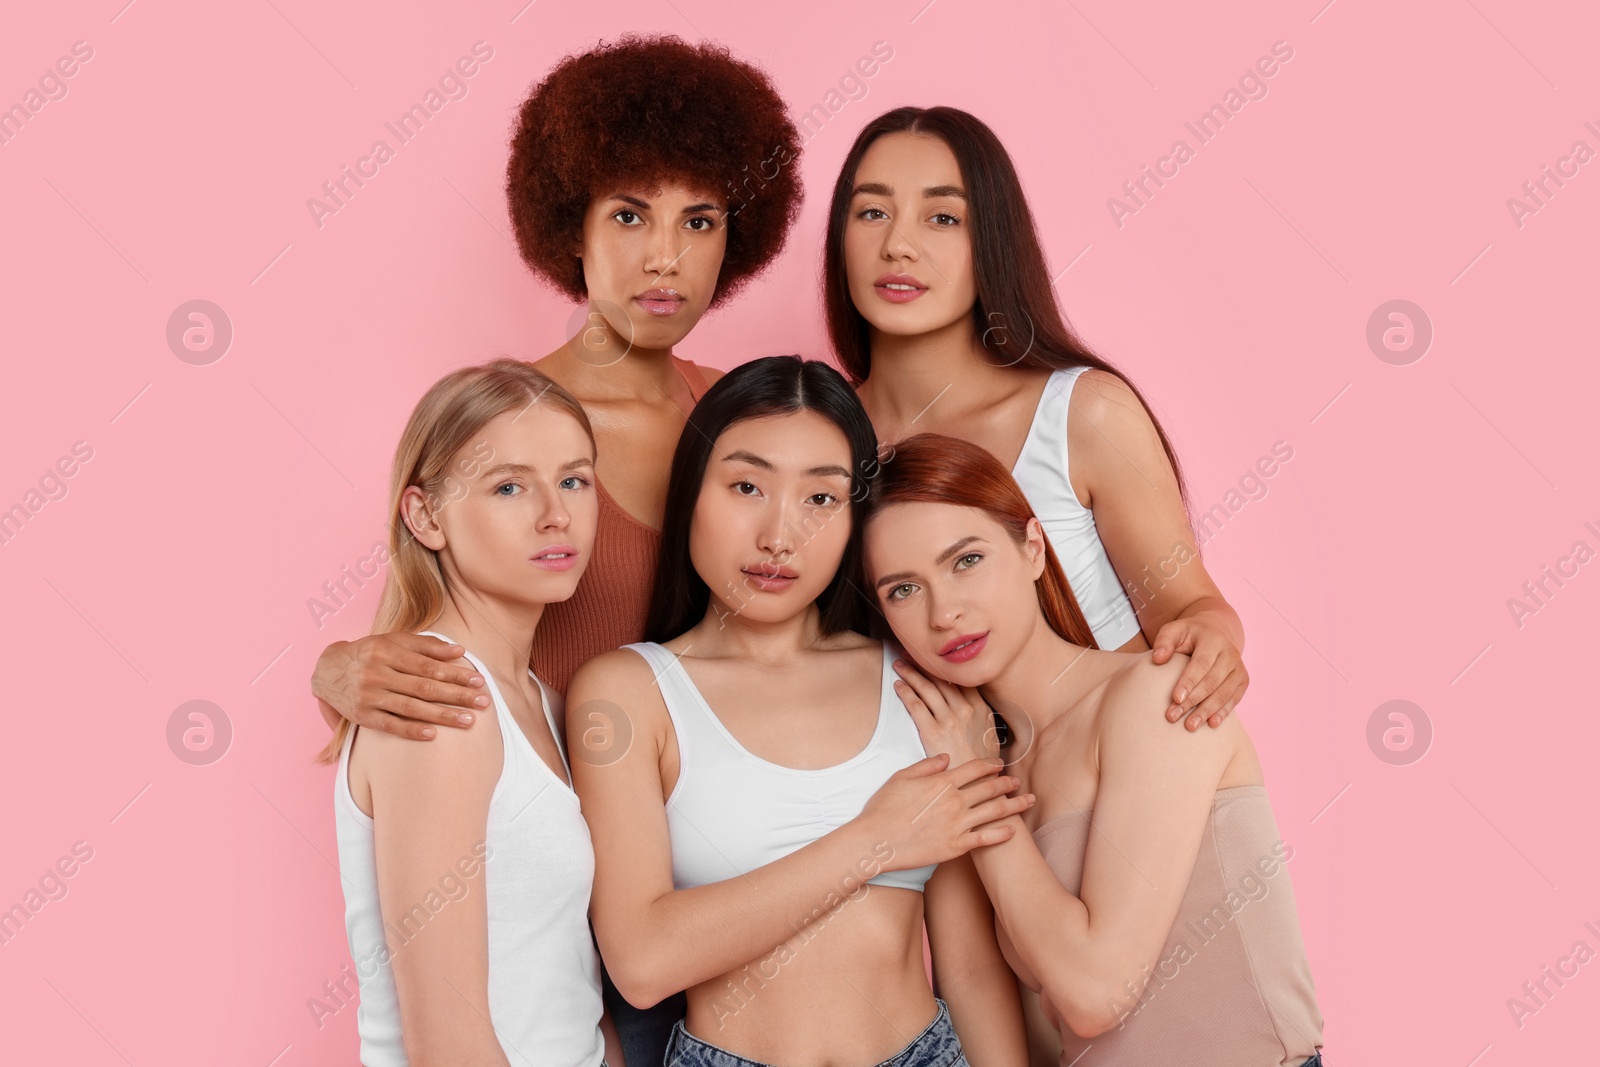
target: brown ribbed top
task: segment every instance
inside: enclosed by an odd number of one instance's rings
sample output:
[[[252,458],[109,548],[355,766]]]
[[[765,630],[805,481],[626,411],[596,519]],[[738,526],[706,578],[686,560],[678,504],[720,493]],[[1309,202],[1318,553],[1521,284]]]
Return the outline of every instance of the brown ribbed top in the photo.
[[[547,605],[533,639],[531,664],[534,674],[564,696],[573,672],[588,658],[642,639],[659,552],[660,532],[625,511],[596,479],[599,507],[593,555],[571,599]],[[698,366],[673,355],[674,364],[697,402],[709,386]]]
[[[1063,1029],[1061,1066],[1096,1067],[1129,1064],[1182,1063],[1189,1067],[1298,1067],[1322,1046],[1322,1022],[1305,953],[1286,862],[1293,854],[1282,843],[1264,785],[1219,788],[1178,916],[1136,1009],[1110,1031],[1087,1041]],[[1093,811],[1050,820],[1032,834],[1047,863],[1068,891],[1079,894]],[[1130,996],[1120,1007],[1134,1007]]]

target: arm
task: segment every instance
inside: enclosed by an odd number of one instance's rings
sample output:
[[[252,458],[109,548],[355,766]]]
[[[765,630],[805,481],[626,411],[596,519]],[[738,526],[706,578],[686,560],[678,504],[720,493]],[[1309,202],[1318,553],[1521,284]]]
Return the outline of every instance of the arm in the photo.
[[[1173,732],[1145,711],[1164,699],[1183,663],[1177,659],[1165,665],[1138,663],[1110,685],[1102,707],[1098,735],[1100,778],[1079,896],[1069,893],[1049,868],[1030,835],[1021,832],[1004,844],[974,853],[974,862],[1016,953],[1039,980],[1043,991],[1075,1034],[1088,1039],[1114,1027],[1144,992],[1144,976],[1156,967],[1190,879],[1219,780],[1243,735],[1236,719],[1194,736]]]
[[[361,730],[351,759],[360,758],[371,784],[380,907],[386,929],[407,931],[411,939],[389,946],[400,1009],[405,1050],[412,1065],[471,1065],[475,1067],[507,1067],[508,1063],[490,1020],[488,1006],[488,941],[485,881],[480,860],[486,858],[485,837],[490,801],[502,762],[502,737],[494,722],[476,731],[446,731],[434,745],[416,745],[384,733]],[[420,929],[414,916],[418,909],[428,918]]]
[[[853,891],[866,878],[884,870],[909,869],[954,858],[973,847],[1011,836],[1014,827],[994,832],[984,825],[1027,806],[1001,794],[1015,787],[1015,779],[995,775],[997,763],[980,760],[944,771],[946,757],[931,757],[898,772],[872,797],[861,816],[797,851],[735,879],[674,891],[662,772],[671,723],[648,662],[630,650],[617,650],[589,660],[574,676],[567,691],[568,742],[573,778],[594,841],[596,870],[590,917],[609,973],[627,1001],[641,1008],[756,959],[796,934],[830,896]],[[586,735],[599,725],[607,736],[622,735],[624,722],[629,742],[598,756],[586,748]],[[885,843],[893,851],[888,863],[865,863],[882,856]]]
[[[1173,471],[1150,416],[1126,383],[1105,371],[1086,370],[1074,391],[1068,423],[1070,476],[1076,493],[1093,512],[1099,535],[1147,634],[1154,634],[1155,663],[1165,664],[1175,652],[1189,654],[1189,663],[1172,690],[1168,718],[1175,722],[1189,708],[1186,727],[1196,730],[1203,720],[1216,727],[1240,700],[1250,680],[1241,660],[1245,637],[1241,621],[1208,574],[1201,559]]]
[[[372,634],[353,642],[333,642],[320,655],[311,680],[312,691],[330,728],[336,728],[341,716],[373,732],[385,732],[416,740],[429,740],[438,732],[432,724],[467,727],[475,719],[471,710],[489,707],[482,677],[462,658],[462,647],[412,633]]]
[[[973,1067],[1022,1067],[1028,1063],[1028,1049],[1017,980],[1000,951],[994,929],[994,913],[970,855],[940,864],[925,888],[925,910],[936,980],[966,1054]]]

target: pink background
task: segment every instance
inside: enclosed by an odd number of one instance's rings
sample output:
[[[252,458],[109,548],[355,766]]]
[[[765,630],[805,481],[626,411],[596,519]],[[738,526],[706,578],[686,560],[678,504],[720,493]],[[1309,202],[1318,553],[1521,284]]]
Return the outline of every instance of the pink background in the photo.
[[[1208,566],[1246,622],[1253,687],[1243,707],[1273,788],[1334,1063],[1533,1064],[1587,1048],[1600,995],[1600,962],[1587,965],[1519,1028],[1505,1002],[1582,940],[1600,951],[1600,865],[1592,842],[1597,728],[1592,668],[1600,563],[1587,564],[1519,627],[1506,602],[1581,541],[1600,551],[1600,500],[1593,465],[1595,235],[1600,216],[1600,161],[1592,161],[1519,227],[1506,202],[1600,125],[1594,9],[1485,0],[1397,5],[1342,0],[1206,5],[887,3],[562,2],[338,7],[301,0],[237,4],[108,1],[15,9],[0,40],[0,105],[18,100],[80,39],[94,54],[0,150],[6,403],[0,426],[0,509],[19,503],[79,440],[94,453],[0,550],[9,703],[0,908],[19,902],[78,840],[94,855],[0,952],[0,1059],[14,1063],[310,1065],[355,1061],[354,1009],[317,1023],[306,1003],[347,963],[327,770],[309,761],[327,734],[306,689],[320,647],[366,629],[377,584],[318,627],[307,603],[380,538],[386,465],[410,405],[443,371],[502,353],[536,359],[563,340],[573,309],[534,284],[510,245],[501,188],[510,111],[559,56],[628,29],[712,36],[769,70],[796,112],[823,101],[848,67],[883,39],[894,56],[805,146],[806,210],[777,268],[697,330],[681,354],[721,368],[777,351],[826,356],[815,278],[827,188],[851,139],[866,119],[900,103],[960,105],[994,125],[1022,172],[1066,313],[1151,396],[1186,465],[1196,508],[1235,511],[1205,547]],[[480,39],[494,57],[345,207],[317,228],[305,204]],[[169,315],[193,298],[220,304],[235,330],[230,349],[209,366],[180,361],[164,337]],[[1409,366],[1380,361],[1365,339],[1369,315],[1393,298],[1415,302],[1433,323],[1432,347]],[[1418,704],[1434,731],[1426,759],[1394,766],[1368,746],[1368,717],[1394,698]],[[233,729],[224,758],[205,766],[180,761],[166,739],[173,710],[191,699],[216,703]],[[1208,145],[1184,130],[1281,39],[1295,54]],[[1182,136],[1195,156],[1120,228],[1106,202]],[[1227,492],[1280,439],[1294,450],[1259,498],[1229,509]]]

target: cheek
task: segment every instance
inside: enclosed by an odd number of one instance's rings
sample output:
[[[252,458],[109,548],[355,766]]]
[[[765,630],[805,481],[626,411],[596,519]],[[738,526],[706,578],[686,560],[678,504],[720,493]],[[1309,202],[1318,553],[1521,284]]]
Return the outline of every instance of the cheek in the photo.
[[[975,281],[973,275],[970,243],[962,232],[945,235],[939,235],[939,239],[929,241],[925,248],[925,256],[938,269],[940,278],[945,281],[951,295],[970,303],[975,299]]]
[[[858,225],[850,225],[846,227],[842,246],[847,285],[852,288],[869,286],[873,278],[871,274],[871,263],[872,251],[870,234]]]
[[[703,494],[692,515],[689,540],[690,558],[695,569],[708,584],[715,587],[716,583],[707,577],[715,575],[721,566],[720,561],[728,557],[735,530],[733,526],[734,516]]]

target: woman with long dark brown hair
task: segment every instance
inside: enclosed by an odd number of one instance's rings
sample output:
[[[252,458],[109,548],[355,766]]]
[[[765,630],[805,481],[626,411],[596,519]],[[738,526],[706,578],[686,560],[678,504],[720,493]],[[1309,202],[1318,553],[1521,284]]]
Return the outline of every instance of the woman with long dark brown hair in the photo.
[[[1249,682],[1240,657],[1245,638],[1240,620],[1205,570],[1189,523],[1178,457],[1136,386],[1080,339],[1061,315],[1021,183],[1006,149],[989,127],[967,112],[948,107],[902,108],[878,116],[861,131],[843,163],[831,197],[822,276],[829,335],[842,369],[857,388],[882,442],[913,432],[939,432],[983,445],[1013,473],[1044,525],[1100,648],[1155,651],[1158,664],[1179,651],[1190,656],[1172,691],[1168,719],[1217,726],[1231,711]]]

